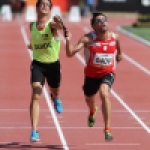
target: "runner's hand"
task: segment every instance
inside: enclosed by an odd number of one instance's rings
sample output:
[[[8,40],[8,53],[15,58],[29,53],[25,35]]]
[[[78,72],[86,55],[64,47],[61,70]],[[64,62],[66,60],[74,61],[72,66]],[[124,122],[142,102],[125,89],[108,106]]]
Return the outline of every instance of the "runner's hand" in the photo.
[[[67,30],[64,24],[63,23],[62,18],[61,20],[60,16],[57,15],[56,17],[55,15],[53,19],[55,23],[58,23],[62,25],[64,34],[64,37],[67,37],[67,39],[69,35]]]
[[[61,26],[62,30],[63,28],[64,35],[65,37],[65,32],[66,28],[64,24],[63,23],[62,18],[61,20],[60,16],[56,15],[58,16],[54,16],[53,19],[54,21],[57,25]]]
[[[57,15],[53,17],[54,22],[59,23],[63,22],[62,21],[60,16]]]
[[[122,60],[122,54],[117,54],[116,57],[116,61],[119,62]]]

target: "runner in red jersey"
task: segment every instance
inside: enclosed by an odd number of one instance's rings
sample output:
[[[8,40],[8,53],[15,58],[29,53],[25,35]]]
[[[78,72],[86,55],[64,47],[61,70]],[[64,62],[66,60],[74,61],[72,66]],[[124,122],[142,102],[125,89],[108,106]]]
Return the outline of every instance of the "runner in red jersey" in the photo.
[[[93,40],[92,44],[90,44],[86,49],[85,47],[84,52],[85,58],[87,65],[85,68],[85,75],[92,78],[100,78],[106,74],[110,73],[111,71],[113,74],[115,67],[115,63],[116,63],[115,59],[116,53],[116,48],[115,35],[112,31],[109,36],[110,36],[108,40],[102,40],[98,38],[95,32],[90,32],[91,35]]]
[[[102,101],[102,111],[105,127],[104,131],[106,140],[112,140],[113,138],[110,128],[111,112],[111,104],[109,96],[110,89],[114,81],[115,76],[114,69],[115,71],[116,62],[118,62],[122,60],[122,53],[120,47],[118,36],[118,35],[108,30],[108,22],[107,17],[105,14],[97,12],[98,13],[93,13],[93,16],[91,20],[91,25],[93,29],[94,30],[90,32],[81,37],[77,44],[75,46],[71,46],[71,35],[67,29],[66,32],[66,54],[68,57],[72,57],[76,53],[83,48],[84,48],[84,53],[86,65],[85,66],[85,77],[83,89],[84,91],[85,99],[89,108],[88,125],[89,127],[93,127],[95,121],[96,111],[97,113],[99,107],[95,106],[95,96],[99,91],[100,98]]]

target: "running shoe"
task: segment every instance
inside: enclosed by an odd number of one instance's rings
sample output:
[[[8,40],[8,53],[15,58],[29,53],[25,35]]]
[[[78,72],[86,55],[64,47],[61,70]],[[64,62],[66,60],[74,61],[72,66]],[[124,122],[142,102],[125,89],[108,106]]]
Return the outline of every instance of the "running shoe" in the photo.
[[[105,140],[109,141],[113,139],[113,137],[110,130],[106,130],[104,131],[105,133]]]
[[[94,126],[96,114],[98,110],[98,108],[99,107],[95,106],[95,111],[93,115],[89,115],[88,118],[88,125],[89,127],[93,127]]]
[[[30,141],[35,142],[39,141],[40,139],[39,133],[35,130],[32,130],[31,132]]]
[[[55,110],[57,113],[61,113],[63,110],[62,104],[59,98],[58,98],[54,100],[52,94],[50,94],[52,101],[53,101]]]
[[[55,99],[57,100],[54,100],[54,107],[57,113],[61,113],[63,110],[62,104],[59,98]]]

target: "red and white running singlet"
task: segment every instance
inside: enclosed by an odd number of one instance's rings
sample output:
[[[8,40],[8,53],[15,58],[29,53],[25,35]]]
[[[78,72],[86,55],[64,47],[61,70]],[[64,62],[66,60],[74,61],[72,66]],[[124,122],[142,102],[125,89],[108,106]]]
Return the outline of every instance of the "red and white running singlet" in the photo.
[[[116,45],[115,34],[112,32],[109,40],[105,40],[103,41],[98,39],[98,38],[94,32],[89,33],[92,35],[93,39],[93,41],[91,45],[89,45],[89,47],[84,49],[84,53],[86,64],[85,69],[84,71],[86,76],[93,78],[100,78],[106,74],[111,73],[109,72],[114,72],[114,71],[116,64]]]

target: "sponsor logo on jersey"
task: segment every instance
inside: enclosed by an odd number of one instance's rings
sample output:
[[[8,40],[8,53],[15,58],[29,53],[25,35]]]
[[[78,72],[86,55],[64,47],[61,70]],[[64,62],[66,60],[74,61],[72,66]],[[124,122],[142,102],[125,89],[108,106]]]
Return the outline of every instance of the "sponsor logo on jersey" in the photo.
[[[48,34],[42,34],[42,38],[45,40],[49,39],[48,38]]]
[[[111,41],[113,42],[110,42],[109,46],[115,46],[116,42],[115,41]]]
[[[36,44],[34,46],[35,49],[38,50],[42,49],[46,49],[50,47],[52,47],[50,42],[48,43]]]

